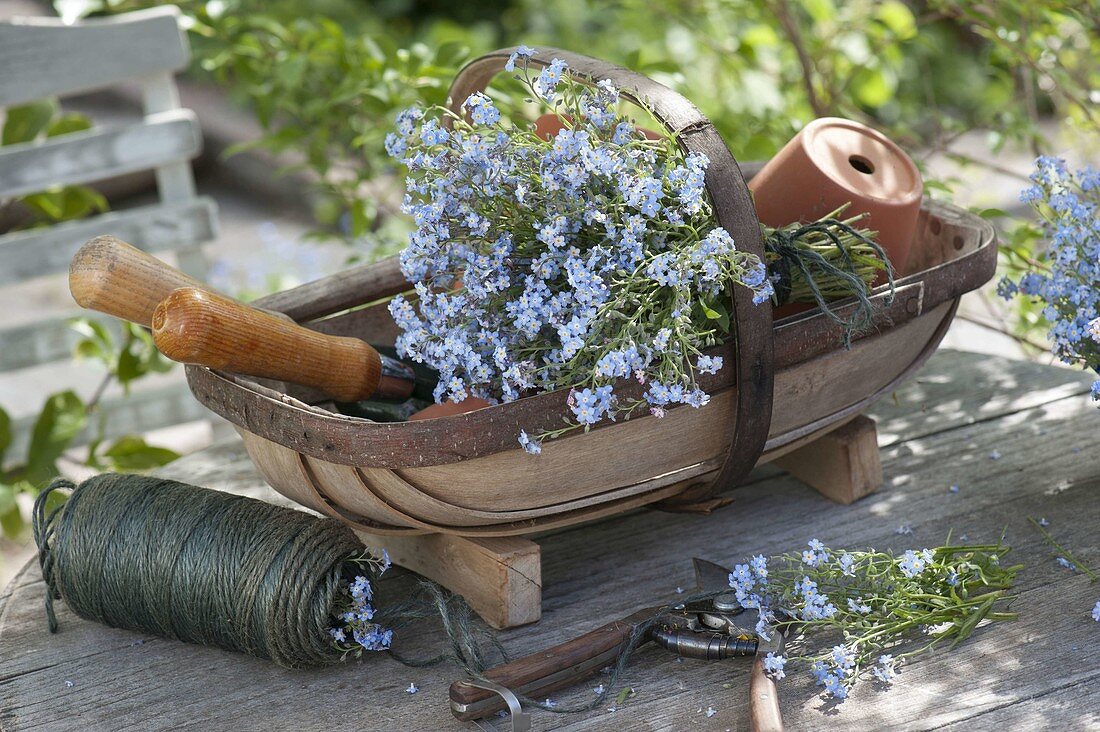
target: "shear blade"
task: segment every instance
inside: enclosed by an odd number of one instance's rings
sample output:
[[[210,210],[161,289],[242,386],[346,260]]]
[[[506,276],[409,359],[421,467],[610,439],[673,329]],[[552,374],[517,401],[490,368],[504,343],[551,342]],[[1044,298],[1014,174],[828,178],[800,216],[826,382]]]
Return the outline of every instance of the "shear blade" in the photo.
[[[700,558],[692,558],[698,589],[702,591],[714,591],[729,588],[729,578],[730,570],[713,562]]]

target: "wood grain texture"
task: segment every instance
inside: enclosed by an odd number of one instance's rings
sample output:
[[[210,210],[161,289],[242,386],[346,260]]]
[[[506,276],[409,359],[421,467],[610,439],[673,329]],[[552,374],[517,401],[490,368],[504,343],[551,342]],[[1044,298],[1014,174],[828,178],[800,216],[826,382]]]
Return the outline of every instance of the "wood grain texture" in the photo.
[[[72,257],[69,267],[69,288],[74,301],[83,308],[100,312],[150,328],[156,307],[174,290],[189,287],[204,288],[202,283],[150,254],[115,237],[101,234],[84,243]]]
[[[322,334],[224,296],[193,287],[183,287],[173,291],[157,306],[152,319],[152,334],[158,348],[169,359],[240,374],[287,381],[319,389],[339,401],[353,402],[369,398],[378,388],[381,377],[381,362],[378,351],[360,339]]]
[[[919,658],[905,666],[895,687],[882,692],[867,683],[840,706],[823,701],[805,671],[793,670],[780,685],[780,704],[788,729],[919,730],[1096,729],[1100,724],[1095,708],[1100,688],[1100,637],[1088,612],[1098,598],[1097,584],[1059,567],[1026,517],[1046,516],[1056,537],[1092,567],[1100,566],[1100,542],[1094,529],[1100,518],[1099,416],[1087,400],[1090,378],[1076,371],[949,351],[938,353],[920,374],[873,410],[883,444],[884,488],[852,506],[837,506],[770,465],[755,471],[749,483],[729,494],[735,503],[711,516],[641,512],[541,536],[544,610],[541,622],[500,634],[514,658],[551,646],[637,610],[676,597],[675,587],[691,588],[693,555],[729,564],[753,553],[773,554],[797,549],[814,536],[833,546],[902,549],[936,545],[950,529],[974,542],[996,539],[1007,526],[1012,560],[1027,564],[1018,582],[1020,621],[991,628],[981,627],[958,650]],[[0,617],[0,723],[7,732],[30,730],[299,728],[349,732],[402,729],[466,730],[448,711],[448,686],[463,675],[452,665],[412,670],[381,656],[323,671],[290,672],[252,658],[150,638],[81,621],[61,606],[61,634],[48,636],[42,614],[42,585],[33,565],[16,580]],[[613,714],[602,708],[582,716],[535,713],[535,729],[747,730],[749,663],[682,662],[653,647],[637,654],[623,681],[637,692]],[[175,479],[285,501],[265,487],[240,446],[227,444],[183,459],[161,472]],[[397,638],[407,653],[426,658],[444,647],[437,627],[424,623]],[[588,700],[598,679],[553,697],[563,703]],[[384,591],[401,595],[412,584],[398,571],[382,583]],[[912,524],[912,536],[894,533],[903,521]],[[403,692],[412,681],[421,689],[416,695]],[[702,713],[710,705],[718,711],[711,719]]]
[[[356,266],[313,282],[304,284],[292,289],[265,296],[253,303],[258,307],[284,313],[296,321],[314,320],[400,293],[413,289],[401,272],[398,257],[392,256],[377,262]],[[381,307],[387,318],[392,323],[385,308]]]
[[[156,204],[102,214],[91,218],[61,224],[48,228],[11,233],[0,236],[0,285],[66,271],[74,255],[83,244],[93,237],[107,234],[123,240],[144,251],[154,252],[174,249],[211,240],[215,232],[216,206],[211,199],[201,197],[194,200],[176,203]]]
[[[197,119],[190,110],[177,109],[148,117],[138,124],[115,128],[94,129],[52,138],[40,143],[27,143],[0,148],[0,197],[16,196],[43,190],[51,186],[81,184],[144,170],[173,162],[190,160],[201,152],[201,135]]]
[[[775,465],[817,490],[830,499],[846,505],[866,496],[882,485],[883,477],[875,421],[861,414],[845,425],[796,450],[792,451],[776,460]]]
[[[407,468],[392,472],[382,467],[354,467],[303,454],[309,472],[280,470],[294,451],[256,435],[245,435],[250,453],[261,461],[270,456],[275,466],[259,465],[272,484],[290,496],[320,494],[324,503],[352,522],[471,535],[509,535],[590,520],[619,507],[621,511],[675,495],[668,487],[688,488],[710,479],[719,466],[732,425],[732,389],[715,391],[711,404],[701,410],[675,409],[662,419],[645,416],[620,423],[613,429],[599,429],[549,442],[537,458],[518,449],[436,466]],[[883,334],[881,342],[860,341],[856,346],[778,372],[780,408],[774,426],[792,431],[772,436],[778,451],[842,425],[890,386],[899,382],[933,348],[950,316],[943,304],[927,318],[912,320]],[[408,452],[414,446],[407,443],[386,457],[405,463],[423,455]],[[437,432],[434,440],[456,440],[455,431]],[[273,393],[269,400],[281,406],[290,400]],[[807,420],[820,423],[807,430]],[[769,451],[761,459],[772,459]]]
[[[752,662],[750,675],[749,690],[750,721],[752,732],[783,732],[784,728],[779,702],[777,683],[767,676],[763,663],[763,656],[756,656]]]
[[[539,394],[506,404],[440,419],[399,423],[373,423],[320,410],[302,409],[206,370],[188,369],[188,378],[200,401],[232,422],[312,457],[352,465],[417,470],[431,466],[444,466],[481,457],[499,465],[518,465],[524,470],[538,470],[538,465],[551,465],[553,450],[576,438],[568,436],[545,445],[538,462],[520,450],[516,438],[522,428],[530,432],[557,428],[568,413],[566,390]],[[931,352],[949,310],[947,305],[925,311],[926,318],[914,319],[856,343],[850,352],[836,347],[826,356],[789,365],[783,364],[776,377],[778,381],[774,439],[788,431],[801,428],[810,420],[829,420],[831,412],[867,398],[905,372],[923,352]],[[708,406],[698,411],[679,406],[668,413],[688,412],[677,419],[702,420],[714,429],[732,426],[732,417]],[[644,415],[629,420],[596,425],[583,439],[605,432],[632,432],[634,424],[661,421]],[[716,375],[701,375],[700,386],[712,394],[733,385],[733,374],[725,368]],[[817,388],[834,374],[843,376],[831,392]],[[801,410],[785,410],[792,395],[806,402]],[[619,393],[641,392],[636,383],[626,382]],[[507,473],[498,472],[489,477],[507,482]],[[728,356],[729,348],[723,345],[712,352]],[[480,482],[482,470],[468,479]],[[874,353],[873,362],[860,354]],[[896,344],[898,353],[889,350]]]
[[[0,68],[6,71],[0,75],[0,107],[12,106],[47,96],[63,96],[110,86],[127,80],[160,72],[182,70],[186,65],[190,56],[188,44],[179,25],[179,10],[168,6],[129,13],[113,18],[84,21],[74,27],[56,18],[20,18],[0,24]]]
[[[463,596],[473,610],[493,628],[512,628],[538,621],[541,616],[541,563],[539,546],[534,542],[520,537],[462,537],[440,534],[425,536],[381,536],[357,530],[357,534],[366,546],[385,547],[394,563],[434,581]]]

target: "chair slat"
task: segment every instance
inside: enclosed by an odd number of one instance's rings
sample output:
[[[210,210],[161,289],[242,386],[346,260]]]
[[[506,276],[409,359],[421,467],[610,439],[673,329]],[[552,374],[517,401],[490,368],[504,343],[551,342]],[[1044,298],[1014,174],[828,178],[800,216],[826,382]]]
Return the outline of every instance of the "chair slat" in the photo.
[[[72,350],[81,336],[68,324],[72,317],[87,317],[97,320],[117,335],[122,331],[116,319],[80,310],[74,310],[66,316],[28,323],[0,331],[0,373],[68,359],[72,356]]]
[[[147,251],[160,251],[197,245],[216,237],[216,206],[210,198],[200,197],[191,201],[153,205],[105,214],[44,229],[37,229],[0,236],[0,285],[54,273],[67,271],[71,258],[82,244],[96,235],[112,235]]]
[[[141,390],[136,390],[128,396],[115,397],[100,403],[96,419],[105,418],[105,438],[111,439],[131,434],[139,434],[153,430],[194,421],[209,420],[212,414],[194,399],[185,383],[177,383]],[[13,420],[12,430],[13,438],[8,454],[14,456],[25,456],[37,414]],[[89,425],[73,440],[72,445],[83,445],[91,440],[95,432],[95,425]]]
[[[28,143],[0,148],[0,198],[40,191],[50,186],[80,184],[156,167],[170,162],[190,160],[201,152],[201,131],[193,111],[180,109],[151,116],[141,123],[124,127],[84,131],[50,139],[40,144]]]
[[[189,59],[189,45],[179,26],[179,10],[172,5],[99,20],[89,20],[73,27],[53,18],[21,18],[0,25],[0,107],[7,107],[45,97],[60,96],[97,89],[160,72],[179,70],[185,67]]]

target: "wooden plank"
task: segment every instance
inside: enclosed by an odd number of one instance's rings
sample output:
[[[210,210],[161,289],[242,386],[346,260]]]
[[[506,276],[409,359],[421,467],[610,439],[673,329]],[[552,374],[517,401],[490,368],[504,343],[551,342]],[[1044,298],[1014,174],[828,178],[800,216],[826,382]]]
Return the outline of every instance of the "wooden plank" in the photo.
[[[366,546],[385,547],[394,563],[434,581],[463,596],[472,608],[492,627],[498,629],[515,627],[538,621],[541,616],[541,568],[539,547],[535,542],[518,537],[470,538],[439,534],[416,536],[378,536],[357,530],[357,534]]]
[[[192,201],[154,205],[103,214],[92,218],[63,224],[43,230],[33,230],[0,236],[0,285],[66,270],[75,251],[90,238],[103,234],[110,234],[147,251],[169,250],[211,240],[215,234],[216,206],[211,199],[202,197]]]
[[[129,395],[110,398],[100,404],[100,414],[106,421],[105,436],[110,439],[133,434],[137,434],[173,425],[194,421],[211,419],[210,413],[193,399],[185,385],[180,382],[168,385],[144,389],[136,389]],[[8,455],[25,455],[37,413],[13,420],[13,439]],[[90,425],[77,435],[72,444],[77,445],[87,444],[95,434],[94,426]]]
[[[775,464],[831,500],[847,505],[869,494],[882,485],[883,475],[874,420],[860,414],[845,425],[777,459]]]
[[[1027,361],[992,358],[984,354],[944,349],[935,354],[927,367],[889,397],[878,401],[867,413],[876,420],[880,446],[892,445],[917,437],[982,423],[1060,399],[1088,393],[1093,378],[1078,369],[1050,367]],[[972,380],[960,379],[958,374],[971,374]]]
[[[116,128],[94,129],[53,138],[40,143],[25,143],[0,149],[0,197],[21,195],[43,190],[51,186],[81,184],[156,167],[170,162],[190,160],[201,152],[201,134],[197,120],[190,110],[180,109],[151,116],[139,124]]]
[[[1024,369],[984,356],[984,370],[959,369],[960,359],[933,358],[918,382],[898,390],[899,409],[888,418],[899,438],[882,452],[888,481],[882,490],[851,506],[834,505],[788,476],[774,476],[734,491],[735,504],[708,517],[642,512],[540,538],[545,602],[543,622],[500,634],[512,656],[545,648],[660,600],[676,598],[675,587],[691,588],[691,555],[727,563],[757,552],[772,554],[797,548],[814,535],[831,545],[901,549],[935,545],[951,529],[976,541],[995,539],[1007,525],[1013,560],[1028,565],[1019,578],[1018,622],[979,630],[959,650],[922,657],[906,665],[895,688],[883,693],[866,683],[841,706],[823,702],[802,670],[779,685],[787,729],[929,729],[957,723],[967,729],[1027,729],[1044,699],[1068,705],[1053,718],[1061,728],[1094,726],[1089,692],[1078,699],[1073,692],[1100,688],[1100,638],[1088,613],[1100,590],[1081,575],[1059,568],[1026,517],[1047,516],[1054,534],[1091,566],[1100,565],[1100,546],[1094,528],[1100,517],[1095,495],[1100,469],[1088,456],[1100,450],[1095,411],[1081,395],[1055,393],[1067,371],[1030,365]],[[462,729],[447,712],[447,685],[462,675],[452,664],[413,670],[382,656],[322,671],[291,672],[248,657],[143,637],[82,622],[61,606],[61,634],[51,638],[44,630],[41,587],[33,569],[22,575],[0,622],[0,727],[15,732],[40,726],[52,729],[295,726],[336,730]],[[690,662],[649,647],[634,658],[623,681],[638,692],[617,711],[570,715],[535,713],[535,729],[746,729],[748,664]],[[234,490],[255,490],[259,482],[240,449],[223,446],[167,466],[163,475]],[[445,647],[436,625],[425,623],[397,636],[407,654],[425,658]],[[1003,397],[999,415],[967,424],[971,402]],[[933,388],[957,394],[939,410],[907,393]],[[554,695],[562,704],[589,699],[597,679],[569,694]],[[399,594],[408,581],[397,574],[383,582],[384,591]],[[354,695],[362,711],[348,714],[348,694]],[[901,522],[912,523],[912,536],[894,533]],[[1030,406],[1015,409],[1009,390]],[[1033,392],[1045,392],[1048,400],[1033,404]],[[412,681],[421,689],[416,695],[403,692]],[[710,705],[718,711],[711,719],[702,712]],[[1007,387],[1008,373],[1023,380]]]
[[[68,316],[29,323],[0,331],[0,373],[71,358],[73,348],[81,336],[75,332],[69,324],[70,318],[87,315],[83,312],[73,311]],[[116,333],[121,332],[114,319],[87,314]]]
[[[1100,729],[1100,684],[1096,683],[1096,675],[1082,674],[1081,680],[1053,690],[1042,690],[1033,697],[1017,701],[1007,700],[999,706],[993,705],[975,711],[973,715],[965,719],[953,722],[940,729],[951,731],[985,729],[989,730],[1038,729]]]
[[[177,160],[156,166],[155,175],[160,200],[165,203],[188,201],[196,197],[195,183],[190,165],[187,161]],[[142,84],[142,105],[146,116],[172,111],[180,106],[179,93],[171,72],[146,77]],[[206,280],[208,263],[201,248],[198,244],[182,248],[177,253],[177,262],[180,269],[187,274],[198,279]]]
[[[67,25],[57,18],[22,18],[0,24],[0,68],[6,71],[0,75],[0,107],[9,107],[44,97],[61,96],[98,89],[138,77],[183,69],[189,60],[189,47],[179,24],[179,11],[176,7],[166,6],[121,15],[110,18],[84,21],[77,25]]]

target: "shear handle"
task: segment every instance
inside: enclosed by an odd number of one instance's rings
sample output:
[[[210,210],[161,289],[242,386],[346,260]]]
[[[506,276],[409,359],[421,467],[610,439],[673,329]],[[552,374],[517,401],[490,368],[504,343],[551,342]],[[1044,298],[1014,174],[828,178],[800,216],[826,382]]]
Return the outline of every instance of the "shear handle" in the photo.
[[[519,694],[531,697],[540,697],[549,692],[570,686],[614,663],[638,624],[653,617],[661,608],[649,608],[637,612],[626,618],[611,622],[580,637],[498,667],[485,673],[486,678]],[[492,715],[506,707],[500,696],[458,680],[450,686],[451,709],[455,717],[463,722]]]
[[[783,732],[784,728],[778,701],[778,695],[775,682],[767,674],[763,666],[764,654],[758,653],[753,663],[750,681],[750,727],[753,732]]]

